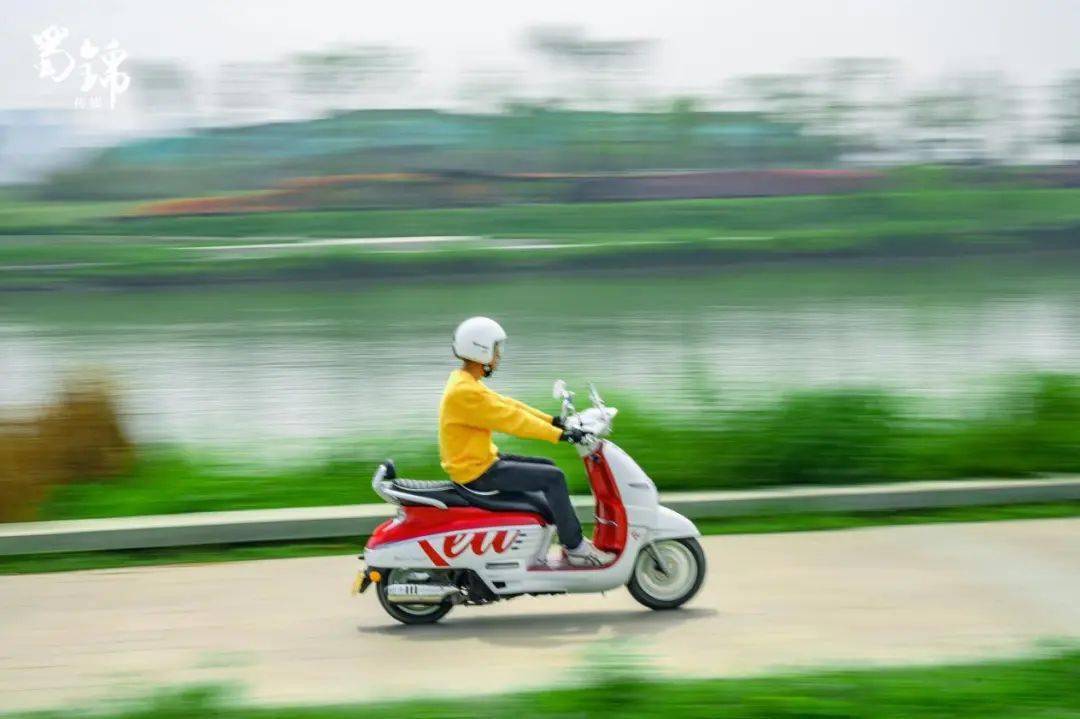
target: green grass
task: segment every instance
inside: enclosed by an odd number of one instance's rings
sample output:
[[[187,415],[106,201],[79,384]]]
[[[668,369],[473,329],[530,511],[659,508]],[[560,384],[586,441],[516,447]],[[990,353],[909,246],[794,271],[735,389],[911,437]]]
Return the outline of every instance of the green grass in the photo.
[[[655,681],[625,658],[589,667],[594,679],[585,687],[480,698],[414,700],[391,703],[332,706],[247,708],[221,687],[196,687],[160,691],[142,700],[131,701],[93,714],[102,719],[175,719],[212,716],[227,719],[344,719],[354,717],[390,716],[405,719],[446,719],[495,717],[588,719],[594,717],[716,719],[1031,719],[1074,719],[1080,716],[1080,651],[1067,649],[1049,656],[957,665],[806,672],[745,679]],[[36,714],[40,718],[66,719],[87,715],[80,710]]]
[[[335,555],[359,554],[363,549],[367,537],[359,536],[355,538],[332,538],[316,541],[254,543],[189,547],[59,553],[52,554],[0,556],[0,575],[46,573],[143,566],[205,563],[296,558]]]
[[[191,547],[60,553],[53,554],[0,556],[0,574],[23,574],[171,564],[183,564],[357,554],[361,553],[367,537],[359,536],[354,538],[334,538],[315,541],[253,543]],[[1009,505],[922,509],[883,512],[782,514],[696,520],[696,524],[704,535],[746,534],[836,530],[880,526],[954,522],[979,522],[1079,517],[1080,501]]]
[[[1007,505],[933,508],[892,511],[875,511],[856,513],[827,512],[765,515],[696,520],[697,527],[706,535],[742,534],[839,530],[881,526],[965,522],[1007,521],[1037,519],[1070,518],[1080,516],[1080,501]]]
[[[97,204],[36,204],[0,203],[0,266],[8,268],[0,278],[5,288],[38,287],[67,280],[118,285],[226,282],[429,275],[480,271],[550,273],[565,269],[691,267],[709,264],[847,256],[886,258],[984,252],[1077,249],[1073,228],[1080,224],[1080,190],[1005,189],[867,193],[827,196],[551,205],[524,205],[455,209],[298,212],[117,220],[101,216],[110,208],[119,212],[124,206]],[[416,252],[388,254],[385,247],[341,245],[249,253],[211,251],[226,238],[264,238],[274,242],[313,237],[381,237],[460,235],[476,239],[421,248]],[[540,239],[567,247],[510,252],[491,249],[492,238]],[[54,266],[29,272],[11,268],[21,266]]]
[[[1080,376],[1035,373],[1015,377],[979,412],[952,418],[925,416],[907,398],[876,389],[844,388],[793,392],[775,401],[728,411],[703,387],[698,408],[678,418],[658,416],[625,396],[608,398],[621,412],[613,439],[631,454],[664,491],[803,485],[849,484],[976,477],[1025,477],[1045,473],[1080,473]],[[261,468],[227,464],[164,448],[143,448],[131,474],[110,481],[78,482],[57,487],[39,510],[40,519],[64,519],[240,509],[347,504],[377,501],[368,480],[390,445],[400,468],[410,477],[442,478],[435,440],[367,438],[300,466]],[[552,455],[566,474],[573,492],[589,491],[583,467],[574,453],[524,440],[500,437],[500,448],[508,453]]]
[[[129,210],[135,203],[118,201],[102,202],[82,202],[78,201],[56,202],[26,201],[7,195],[0,195],[0,235],[13,230],[22,230],[34,228],[49,228],[52,232],[68,226],[78,226],[97,221],[106,221]]]
[[[878,228],[887,235],[902,235],[907,227],[920,234],[941,222],[949,229],[999,229],[1004,226],[1023,226],[1080,221],[1080,189],[994,189],[862,193],[843,195],[765,198],[503,206],[457,209],[345,211],[269,213],[208,217],[154,218],[88,222],[79,227],[66,227],[66,231],[90,231],[131,235],[244,237],[257,236],[344,237],[429,235],[560,236],[683,231],[691,233],[739,232],[768,234],[779,231],[805,232],[810,229]]]
[[[366,440],[362,446],[371,448],[370,452],[316,461],[304,466],[265,468],[228,465],[214,458],[194,458],[183,452],[166,448],[145,448],[141,450],[131,473],[115,480],[79,482],[58,487],[41,508],[39,519],[74,519],[226,510],[350,504],[379,501],[370,487],[370,476],[383,457],[374,452],[380,443]],[[441,468],[414,462],[410,466],[422,467],[426,476],[441,476]],[[408,463],[409,452],[397,452]]]

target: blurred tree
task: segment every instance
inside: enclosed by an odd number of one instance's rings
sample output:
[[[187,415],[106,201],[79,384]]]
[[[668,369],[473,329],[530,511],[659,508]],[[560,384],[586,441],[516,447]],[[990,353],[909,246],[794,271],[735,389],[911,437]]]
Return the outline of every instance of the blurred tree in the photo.
[[[166,60],[162,61],[131,61],[129,73],[132,79],[133,93],[141,111],[158,121],[163,120],[165,124],[185,125],[198,111],[193,78],[189,70],[178,62]]]
[[[226,123],[265,121],[281,114],[282,104],[279,99],[284,90],[284,68],[280,62],[245,62],[225,63],[218,68],[215,87],[216,106]]]
[[[772,73],[752,75],[735,79],[733,91],[738,99],[754,111],[763,113],[775,121],[788,122],[803,122],[809,114],[813,112],[820,100],[812,88],[813,77],[805,74]]]
[[[805,127],[809,133],[837,139],[846,153],[894,151],[900,144],[899,107],[896,88],[899,76],[899,63],[891,58],[849,57],[823,60],[806,73],[776,73],[758,74],[737,78],[729,91],[739,107],[762,113],[774,122],[794,123]]]
[[[469,70],[458,85],[456,94],[459,102],[465,110],[480,112],[494,112],[518,106],[520,102],[516,97],[516,91],[522,87],[523,79],[518,73],[497,68],[484,68]]]
[[[973,74],[947,78],[930,90],[915,93],[907,101],[906,119],[912,134],[911,143],[913,150],[925,161],[986,161],[1001,155],[1001,136],[1019,115],[1018,107],[1019,99],[1015,91],[996,74]]]
[[[410,81],[415,70],[414,53],[409,49],[380,45],[355,45],[327,51],[298,54],[291,59],[293,74],[292,90],[306,100],[310,111],[321,112],[328,110],[370,106],[374,96],[389,89],[398,90]]]
[[[1028,158],[1032,143],[1032,138],[1028,128],[1025,115],[1026,103],[1026,87],[1002,81],[995,93],[995,106],[991,119],[993,140],[999,160],[1014,162],[1023,162]]]
[[[1076,155],[1076,148],[1080,148],[1080,70],[1073,70],[1066,74],[1056,87],[1056,96],[1054,100],[1054,119],[1056,127],[1056,140],[1063,148],[1067,159],[1075,160],[1080,159]]]
[[[572,85],[566,92],[568,98],[604,107],[630,106],[639,99],[634,88],[643,75],[657,45],[656,41],[645,39],[624,39],[602,40],[588,38],[583,29],[575,26],[547,25],[530,28],[526,34],[527,47],[559,70],[569,74]]]
[[[690,166],[694,165],[696,150],[695,133],[701,122],[703,116],[701,110],[703,102],[700,98],[689,96],[682,96],[672,99],[668,112],[675,145],[675,158],[670,158],[682,164]]]
[[[821,99],[812,76],[798,73],[768,73],[736,78],[730,85],[727,93],[735,108],[759,113],[774,123],[791,123],[799,127],[814,129],[810,122],[817,115]],[[744,161],[756,167],[777,163],[786,164],[796,159],[772,146],[772,142],[754,143],[744,143],[740,151]]]
[[[900,65],[895,59],[871,57],[844,57],[824,60],[815,76],[817,90],[810,95],[816,99],[810,122],[821,132],[842,139],[847,152],[883,150],[894,144],[899,125],[896,93]]]

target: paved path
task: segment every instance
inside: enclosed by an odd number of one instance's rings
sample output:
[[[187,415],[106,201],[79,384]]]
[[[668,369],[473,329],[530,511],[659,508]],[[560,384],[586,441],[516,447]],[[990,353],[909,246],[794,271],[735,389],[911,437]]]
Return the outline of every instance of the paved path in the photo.
[[[965,659],[1027,651],[1041,638],[1080,637],[1080,519],[906,526],[843,531],[707,537],[704,541],[711,572],[702,593],[683,610],[658,614],[639,607],[623,589],[604,596],[522,598],[489,608],[457,608],[439,626],[414,628],[399,626],[384,614],[373,596],[347,596],[357,562],[352,556],[0,577],[0,710],[53,706],[169,684],[224,681],[242,683],[251,699],[264,702],[337,702],[431,693],[472,693],[551,685],[578,674],[583,662],[599,649],[647,655],[655,671],[667,675],[734,675],[835,663],[857,665]]]

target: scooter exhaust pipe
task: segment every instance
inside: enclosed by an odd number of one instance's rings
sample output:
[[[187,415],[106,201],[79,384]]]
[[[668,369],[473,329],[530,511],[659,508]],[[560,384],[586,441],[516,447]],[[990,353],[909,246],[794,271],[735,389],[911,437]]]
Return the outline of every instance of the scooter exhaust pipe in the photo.
[[[442,604],[448,601],[454,604],[458,604],[464,601],[464,596],[458,588],[450,585],[432,584],[418,584],[406,583],[388,585],[386,591],[386,597],[389,602],[409,604]]]

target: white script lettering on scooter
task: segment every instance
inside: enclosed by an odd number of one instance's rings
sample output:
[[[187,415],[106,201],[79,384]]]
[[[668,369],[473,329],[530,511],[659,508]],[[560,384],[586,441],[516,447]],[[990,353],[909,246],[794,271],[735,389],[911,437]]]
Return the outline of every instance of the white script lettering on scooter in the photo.
[[[429,540],[420,540],[419,544],[425,553],[436,566],[448,566],[447,558],[456,558],[470,548],[475,555],[482,555],[491,550],[498,554],[502,554],[511,547],[520,534],[518,530],[511,531],[501,530],[492,533],[484,532],[449,534],[443,538],[441,554]]]

